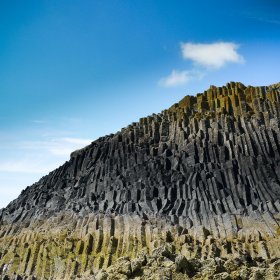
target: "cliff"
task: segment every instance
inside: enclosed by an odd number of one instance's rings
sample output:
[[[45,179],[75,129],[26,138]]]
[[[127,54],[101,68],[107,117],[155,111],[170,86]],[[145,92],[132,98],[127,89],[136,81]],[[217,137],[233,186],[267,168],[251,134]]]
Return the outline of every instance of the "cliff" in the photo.
[[[195,96],[187,96],[167,110],[141,119],[118,132],[98,139],[83,149],[73,152],[69,161],[23,191],[20,196],[0,212],[0,274],[5,279],[22,279],[30,277],[34,279],[143,279],[207,279],[247,279],[260,275],[261,279],[280,279],[280,255],[280,162],[280,84],[260,87],[245,86],[240,83],[231,82],[222,87],[211,86],[208,90]]]

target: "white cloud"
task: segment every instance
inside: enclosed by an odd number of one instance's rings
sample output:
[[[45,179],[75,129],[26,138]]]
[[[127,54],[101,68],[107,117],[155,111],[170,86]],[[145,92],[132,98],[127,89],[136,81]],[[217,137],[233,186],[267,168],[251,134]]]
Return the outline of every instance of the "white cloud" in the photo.
[[[30,122],[37,124],[44,124],[48,122],[45,120],[33,120]]]
[[[66,138],[60,138],[48,143],[48,142],[45,143],[46,147],[53,155],[60,156],[69,156],[73,151],[77,149],[82,148],[87,145],[88,145],[93,141],[88,139],[74,138],[64,137]]]
[[[222,67],[228,63],[243,63],[244,59],[237,51],[239,47],[237,44],[229,42],[217,42],[215,43],[204,44],[200,43],[182,43],[181,48],[182,54],[184,59],[188,59],[192,61],[196,64],[209,68],[213,68],[217,69]]]
[[[258,18],[253,18],[259,21],[261,21],[267,23],[273,24],[280,25],[280,20],[275,19],[265,18],[260,17]]]
[[[21,173],[0,172],[0,208],[5,206],[11,201],[17,197],[26,186],[30,186],[41,178],[43,174],[41,173],[35,173],[37,174],[27,172]]]
[[[0,172],[21,173],[46,174],[56,168],[60,165],[65,161],[69,159],[70,154],[74,151],[83,147],[90,144],[93,141],[89,139],[77,138],[66,137],[62,138],[52,138],[45,141],[31,141],[19,142],[12,148],[18,152],[18,159],[12,159],[0,160]]]
[[[183,85],[194,79],[200,79],[202,78],[204,74],[200,72],[190,71],[181,71],[173,70],[170,75],[161,79],[160,78],[159,85],[166,87],[173,87]]]
[[[275,18],[267,17],[262,17],[249,14],[246,15],[245,13],[245,16],[250,19],[256,20],[262,22],[272,24],[280,25],[280,20]]]
[[[45,174],[59,166],[57,166],[49,164],[47,165],[43,162],[38,161],[31,157],[29,158],[21,159],[16,161],[14,160],[2,162],[0,164],[0,172],[19,173],[24,173]]]
[[[0,198],[1,196],[0,205],[0,209],[7,206],[9,202],[13,200],[20,195],[20,194],[22,190],[22,182],[19,182],[19,186],[21,185],[21,187],[15,187],[14,185],[3,185],[3,187],[0,186]],[[1,176],[0,174],[0,178],[1,180]]]
[[[68,143],[76,144],[81,145],[87,145],[91,143],[93,141],[89,139],[75,138],[67,137],[63,137],[65,138],[60,138],[64,141]]]
[[[53,138],[46,141],[29,141],[20,143],[19,146],[23,149],[35,150],[39,150],[41,154],[43,152],[51,153],[52,155],[59,156],[69,156],[74,150],[82,148],[87,145],[88,145],[93,141],[89,139],[77,138],[63,137],[65,138]]]

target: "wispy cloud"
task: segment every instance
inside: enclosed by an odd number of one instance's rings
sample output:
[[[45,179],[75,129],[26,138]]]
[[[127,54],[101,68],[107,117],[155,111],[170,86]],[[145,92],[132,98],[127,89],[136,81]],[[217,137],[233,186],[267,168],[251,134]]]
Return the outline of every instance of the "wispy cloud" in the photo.
[[[49,151],[51,153],[54,155],[59,156],[69,156],[71,152],[73,152],[75,150],[83,147],[90,144],[92,141],[88,139],[74,138],[60,138],[62,139],[58,139],[51,142],[47,142],[45,143],[46,147]]]
[[[228,42],[219,42],[206,44],[198,43],[191,43],[181,43],[181,49],[183,58],[190,60],[196,64],[208,68],[213,68],[218,69],[229,63],[244,63],[244,58],[236,51],[239,49],[239,45],[234,43]]]
[[[37,119],[39,120],[33,120],[30,122],[37,124],[45,124],[48,122],[45,120],[41,120]]]
[[[89,139],[78,138],[66,137],[63,138],[61,138],[61,140],[66,142],[67,143],[82,145],[87,145],[91,143],[93,141]]]
[[[48,164],[32,157],[29,158],[21,159],[14,161],[16,160],[9,160],[4,162],[0,162],[0,172],[22,173],[28,173],[41,174],[41,175],[45,174],[58,167],[53,164],[48,163]]]
[[[183,71],[173,70],[170,75],[161,79],[160,78],[159,84],[160,86],[167,87],[173,87],[177,86],[184,85],[192,80],[196,79],[200,79],[202,78],[204,74],[201,72],[189,71],[185,70]]]
[[[41,174],[45,174],[49,172],[57,167],[69,158],[70,154],[75,150],[82,148],[85,146],[90,144],[93,140],[81,138],[63,137],[61,138],[53,138],[42,141],[28,141],[13,143],[12,146],[13,152],[16,151],[18,152],[18,158],[14,158],[10,160],[6,158],[5,160],[0,160],[0,172],[27,173]]]
[[[248,18],[258,21],[266,23],[280,25],[280,20],[278,19],[269,18],[261,17],[253,16],[249,16]]]
[[[23,187],[22,183],[24,182],[20,181],[19,180],[18,185],[13,185],[9,184],[7,185],[3,185],[3,187],[0,186],[0,198],[1,196],[0,205],[0,209],[7,206],[9,202],[16,198],[21,192]]]
[[[34,149],[47,152],[53,154],[51,155],[60,156],[69,156],[71,152],[75,150],[83,147],[90,144],[93,141],[89,139],[78,138],[65,137],[61,138],[55,138],[49,139],[45,141],[28,141],[19,143],[19,146],[24,149],[34,150]]]

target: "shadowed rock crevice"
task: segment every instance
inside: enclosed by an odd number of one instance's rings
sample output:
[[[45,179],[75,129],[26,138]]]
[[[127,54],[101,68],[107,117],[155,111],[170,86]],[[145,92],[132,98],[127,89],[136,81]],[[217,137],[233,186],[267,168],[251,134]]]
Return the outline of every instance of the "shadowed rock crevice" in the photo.
[[[279,247],[280,195],[280,88],[280,84],[264,87],[247,87],[240,83],[232,82],[223,87],[212,86],[206,91],[196,96],[187,96],[167,110],[141,119],[118,132],[98,139],[85,148],[73,152],[69,161],[22,192],[20,196],[0,212],[0,267],[2,275],[32,275],[40,279],[67,279],[75,275],[91,274],[102,268],[110,267],[118,258],[129,257],[128,263],[142,255],[152,256],[154,249],[170,244],[175,248],[171,273],[194,276],[186,272],[187,268],[176,268],[176,257],[183,258],[182,264],[194,260],[205,260],[215,257],[227,260],[247,256],[269,260],[280,257]],[[200,270],[196,269],[192,273],[199,275]],[[140,265],[146,269],[147,263]],[[138,270],[139,277],[144,277]]]

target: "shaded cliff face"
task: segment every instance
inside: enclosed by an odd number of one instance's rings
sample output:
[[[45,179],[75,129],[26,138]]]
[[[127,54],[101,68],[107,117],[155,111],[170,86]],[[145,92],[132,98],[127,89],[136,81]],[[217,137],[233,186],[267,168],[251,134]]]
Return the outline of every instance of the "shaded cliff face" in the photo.
[[[280,84],[266,87],[246,87],[240,83],[232,82],[223,87],[212,86],[205,92],[196,96],[187,96],[167,110],[142,119],[114,134],[100,138],[87,147],[72,153],[69,161],[22,192],[20,196],[0,212],[0,267],[3,275],[33,275],[41,279],[53,278],[66,279],[98,269],[108,267],[121,256],[135,257],[152,255],[154,251],[167,243],[172,245],[171,251],[187,259],[203,259],[219,257],[228,259],[246,254],[256,258],[272,259],[280,256],[279,246],[280,194]],[[185,271],[174,270],[185,275]]]

